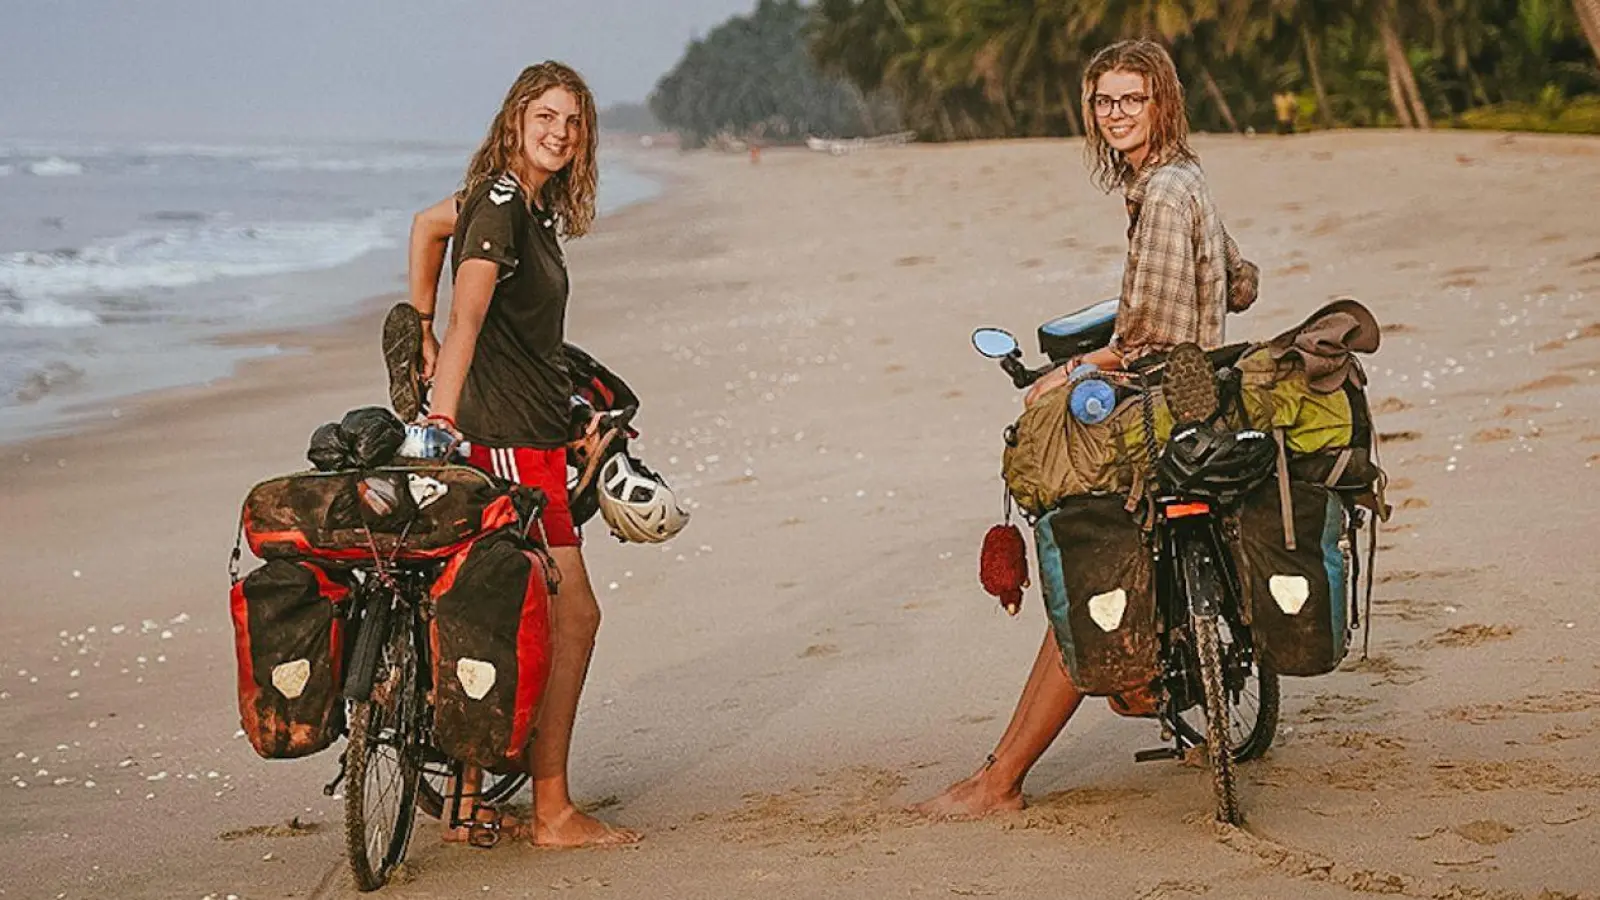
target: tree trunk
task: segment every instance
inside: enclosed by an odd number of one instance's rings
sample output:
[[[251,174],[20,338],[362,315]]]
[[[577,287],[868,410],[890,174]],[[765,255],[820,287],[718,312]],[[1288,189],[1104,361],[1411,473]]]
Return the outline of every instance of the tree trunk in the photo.
[[[1309,74],[1318,106],[1319,118],[1325,128],[1332,129],[1334,125],[1329,98],[1321,75],[1319,59],[1314,39],[1307,24],[1301,23],[1301,35]]]
[[[1589,42],[1593,53],[1600,61],[1600,0],[1573,0],[1574,9],[1581,27]]]
[[[1221,115],[1230,130],[1236,133],[1240,131],[1237,121],[1222,91],[1207,67],[1202,65],[1201,70],[1202,79],[1207,93],[1218,107]]]
[[[1066,115],[1069,132],[1072,137],[1076,137],[1086,134],[1084,127],[1080,122],[1078,108],[1079,98],[1073,93],[1064,92],[1063,105]]]
[[[1391,97],[1403,122],[1409,127],[1431,128],[1431,122],[1421,98],[1412,69],[1395,26],[1392,2],[1386,2],[1380,11],[1379,22],[1390,75]],[[1406,104],[1410,107],[1409,111],[1403,108]]]
[[[1400,124],[1402,128],[1412,129],[1417,126],[1411,116],[1410,109],[1403,92],[1397,71],[1390,65],[1388,75],[1388,83],[1391,101]]]

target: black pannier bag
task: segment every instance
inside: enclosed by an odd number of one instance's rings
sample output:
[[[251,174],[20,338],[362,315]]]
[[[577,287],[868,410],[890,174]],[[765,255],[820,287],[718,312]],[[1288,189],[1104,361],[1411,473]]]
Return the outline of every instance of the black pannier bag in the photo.
[[[269,561],[233,585],[230,602],[235,635],[241,726],[254,749],[262,757],[272,759],[295,758],[318,752],[333,743],[343,730],[343,604],[350,592],[314,562]]]
[[[1280,675],[1311,676],[1332,672],[1347,655],[1351,625],[1351,590],[1347,538],[1350,530],[1347,507],[1337,494],[1318,484],[1290,482],[1291,517],[1286,523],[1277,480],[1258,487],[1240,506],[1236,561],[1254,645],[1262,662]]]
[[[505,532],[482,538],[452,558],[430,591],[435,608],[430,630],[435,692],[434,738],[441,750],[454,759],[500,772],[513,767],[532,736],[534,720],[550,668],[549,575],[553,567],[541,550],[514,535]]]
[[[1147,687],[1160,676],[1159,643],[1156,628],[1156,599],[1151,556],[1140,527],[1124,509],[1125,499],[1115,495],[1080,495],[1067,498],[1035,524],[1041,581],[1048,616],[1074,685],[1085,694],[1106,696]]]

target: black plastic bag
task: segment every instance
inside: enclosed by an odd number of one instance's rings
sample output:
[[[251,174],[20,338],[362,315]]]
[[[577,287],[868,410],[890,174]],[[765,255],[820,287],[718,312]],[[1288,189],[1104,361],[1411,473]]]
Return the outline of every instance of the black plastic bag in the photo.
[[[340,431],[353,456],[354,465],[359,468],[371,468],[388,464],[405,439],[405,427],[396,416],[388,410],[380,407],[367,407],[348,412],[339,425]]]
[[[318,471],[337,471],[353,467],[354,461],[351,450],[343,434],[339,423],[327,423],[316,429],[311,437],[306,457]]]

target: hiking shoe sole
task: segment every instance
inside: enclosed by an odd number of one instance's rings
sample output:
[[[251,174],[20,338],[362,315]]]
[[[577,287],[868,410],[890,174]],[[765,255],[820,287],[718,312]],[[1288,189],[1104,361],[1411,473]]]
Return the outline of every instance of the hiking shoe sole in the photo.
[[[1174,348],[1168,355],[1162,382],[1164,396],[1175,424],[1189,424],[1207,421],[1213,417],[1218,407],[1218,395],[1214,372],[1209,357],[1199,346],[1193,343],[1183,343]]]
[[[389,394],[392,408],[401,420],[408,423],[414,421],[421,412],[422,400],[421,374],[423,327],[419,312],[408,303],[402,302],[394,306],[385,317],[382,330],[382,350],[389,381]]]

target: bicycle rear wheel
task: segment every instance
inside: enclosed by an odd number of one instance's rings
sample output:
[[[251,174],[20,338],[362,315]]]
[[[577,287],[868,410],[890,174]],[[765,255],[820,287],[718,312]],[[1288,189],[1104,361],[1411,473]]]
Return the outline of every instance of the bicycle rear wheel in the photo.
[[[1280,716],[1280,684],[1278,675],[1258,660],[1250,660],[1240,634],[1225,617],[1218,617],[1217,623],[1228,719],[1228,743],[1234,762],[1241,763],[1259,758],[1269,749],[1275,738]],[[1206,743],[1205,707],[1201,705],[1174,714],[1169,718],[1174,730],[1191,744]]]
[[[423,767],[422,777],[419,783],[416,802],[419,809],[432,818],[442,819],[444,815],[449,779],[459,774],[459,767],[452,761],[431,761]],[[525,773],[514,773],[497,776],[485,773],[485,783],[477,799],[479,803],[487,805],[499,804],[508,801],[527,783],[528,777]],[[464,798],[463,808],[467,809],[470,798]]]
[[[418,660],[409,618],[402,613],[385,642],[372,681],[370,700],[352,703],[346,759],[345,815],[347,855],[357,888],[365,892],[382,887],[405,855],[413,829],[420,769],[417,751],[421,702],[418,680]]]

